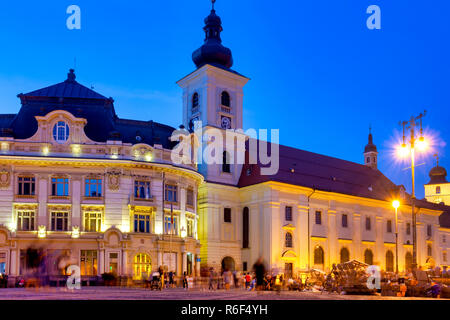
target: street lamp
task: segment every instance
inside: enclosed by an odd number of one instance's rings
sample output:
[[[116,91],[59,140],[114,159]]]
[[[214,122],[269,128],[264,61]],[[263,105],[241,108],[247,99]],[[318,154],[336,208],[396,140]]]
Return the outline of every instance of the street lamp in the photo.
[[[422,119],[426,114],[426,110],[422,113],[415,117],[413,115],[409,120],[399,122],[403,130],[403,135],[402,144],[400,149],[399,154],[404,157],[410,154],[411,156],[411,164],[412,186],[411,200],[412,214],[413,238],[413,256],[412,267],[414,271],[417,267],[417,227],[416,223],[415,200],[415,150],[416,146],[419,151],[425,151],[428,145],[426,140],[423,135]],[[410,130],[410,140],[406,142],[405,130]],[[415,130],[418,125],[419,129],[419,136],[417,139],[416,135]],[[406,143],[409,143],[408,147]]]
[[[396,247],[395,252],[396,250],[396,271],[397,277],[399,272],[398,267],[398,209],[400,205],[400,203],[398,200],[394,200],[392,203],[393,208],[394,206],[395,212],[395,231]]]

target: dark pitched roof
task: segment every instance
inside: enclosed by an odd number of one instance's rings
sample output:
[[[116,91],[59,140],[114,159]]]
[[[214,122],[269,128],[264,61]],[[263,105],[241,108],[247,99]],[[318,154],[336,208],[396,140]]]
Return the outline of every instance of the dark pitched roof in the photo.
[[[88,88],[80,84],[76,81],[76,77],[73,69],[71,69],[68,74],[68,78],[63,82],[40,89],[33,91],[23,95],[23,96],[34,97],[53,97],[64,98],[87,99],[95,99],[106,100],[107,98],[91,89]]]
[[[399,196],[399,187],[391,181],[378,170],[356,163],[286,146],[280,145],[279,148],[280,159],[279,170],[275,175],[261,175],[261,167],[268,167],[259,162],[256,164],[248,164],[248,150],[246,153],[246,162],[243,166],[240,179],[238,183],[238,187],[244,187],[264,182],[271,181],[279,182],[306,187],[318,190],[338,193],[367,198],[387,201],[391,201]],[[450,207],[439,205],[423,200],[416,199],[416,206],[437,210],[450,211]],[[406,193],[403,202],[407,204],[411,203],[411,197]],[[269,143],[268,149],[271,150]]]

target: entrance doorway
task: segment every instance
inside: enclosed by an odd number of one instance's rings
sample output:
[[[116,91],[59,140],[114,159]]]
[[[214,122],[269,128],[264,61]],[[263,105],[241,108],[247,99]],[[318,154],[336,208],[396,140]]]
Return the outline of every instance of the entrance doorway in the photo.
[[[293,263],[285,263],[285,270],[284,272],[285,276],[285,280],[286,279],[292,278],[293,274]]]
[[[223,270],[235,271],[235,262],[233,258],[229,257],[224,257],[221,264],[222,266],[222,270],[225,271]]]

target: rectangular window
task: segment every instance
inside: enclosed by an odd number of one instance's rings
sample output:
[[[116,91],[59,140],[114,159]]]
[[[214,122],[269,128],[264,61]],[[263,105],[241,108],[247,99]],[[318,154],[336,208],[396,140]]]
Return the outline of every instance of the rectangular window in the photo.
[[[443,261],[446,262],[447,262],[447,253],[445,252],[443,252]]]
[[[231,208],[224,208],[224,222],[230,223],[232,222],[231,219],[232,221],[231,214]]]
[[[67,212],[52,212],[51,215],[51,230],[54,231],[68,231],[68,227],[69,213]]]
[[[22,211],[22,210],[17,212],[17,230],[22,231],[31,231],[35,230],[35,212],[33,211]]]
[[[152,198],[151,194],[150,181],[140,181],[136,180],[135,182],[134,193],[134,197],[137,199],[150,199]]]
[[[292,207],[290,206],[286,206],[285,209],[285,221],[292,221]]]
[[[102,179],[98,178],[87,178],[89,179],[85,179],[85,197],[102,197]]]
[[[446,243],[446,235],[443,235],[442,240],[443,243]]]
[[[321,217],[321,211],[316,211],[315,214],[315,222],[317,225],[321,225],[322,220]]]
[[[194,220],[192,219],[187,219],[187,236],[189,237],[193,237],[194,235]]]
[[[411,225],[412,224],[408,223],[406,225],[406,234],[409,235],[411,234]]]
[[[18,179],[18,195],[27,196],[31,196],[35,195],[35,179],[34,177],[26,176],[19,176]]]
[[[99,232],[101,231],[102,219],[102,213],[100,212],[85,212],[84,215],[84,231],[89,232]]]
[[[164,230],[165,234],[169,234],[178,235],[178,217],[174,215],[173,218],[173,222],[170,215],[165,215],[164,218]]]
[[[392,222],[393,221],[389,220],[387,222],[387,233],[392,233]]]
[[[192,206],[193,208],[194,204],[194,193],[193,189],[187,189],[186,196],[186,203],[188,206]]]
[[[246,261],[244,261],[243,264],[243,271],[248,271],[248,266]]]
[[[150,214],[134,214],[134,232],[145,233],[151,233],[151,218]]]
[[[371,229],[371,221],[370,217],[366,217],[366,224],[365,222],[366,226],[366,230],[370,231]]]
[[[51,179],[52,183],[52,196],[68,196],[69,194],[69,179],[67,178],[53,178]]]
[[[81,275],[84,276],[92,276],[97,275],[97,262],[98,260],[97,255],[97,251],[95,250],[81,250],[80,257],[80,267]]]
[[[347,214],[343,214],[342,217],[342,227],[347,228],[348,226],[348,216]]]
[[[165,201],[172,202],[177,202],[177,185],[167,184],[165,186]]]
[[[428,224],[427,227],[427,236],[430,237],[432,236],[432,225]]]

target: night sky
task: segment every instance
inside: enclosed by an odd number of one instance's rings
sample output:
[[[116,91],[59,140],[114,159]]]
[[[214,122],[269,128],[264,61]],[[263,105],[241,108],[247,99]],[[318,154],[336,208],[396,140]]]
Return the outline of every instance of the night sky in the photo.
[[[449,82],[450,68],[449,22],[450,0],[423,1],[409,0],[349,0],[321,1],[217,0],[216,9],[223,22],[222,43],[233,51],[235,70],[252,79],[245,88],[244,107],[244,128],[279,128],[281,144],[361,163],[370,124],[379,153],[379,169],[396,183],[411,189],[409,165],[396,159],[393,149],[400,135],[399,121],[408,119],[426,109],[428,113],[424,119],[424,131],[432,138],[432,149],[418,159],[416,190],[419,198],[423,197],[423,184],[428,182],[428,172],[435,164],[433,153],[438,152],[443,166],[450,170],[450,155],[445,144],[450,138]],[[78,81],[106,96],[114,97],[116,111],[121,118],[152,120],[176,127],[181,123],[181,91],[175,82],[194,70],[191,53],[204,42],[203,21],[211,8],[209,0],[181,1],[105,1],[80,0],[62,1],[19,1],[3,3],[0,12],[0,113],[17,113],[20,106],[17,93],[24,93],[65,80],[68,69],[74,67],[76,56],[76,72]],[[81,7],[81,30],[67,30],[66,25],[66,9],[71,3]],[[381,7],[381,30],[370,30],[366,27],[367,7],[373,3]]]

